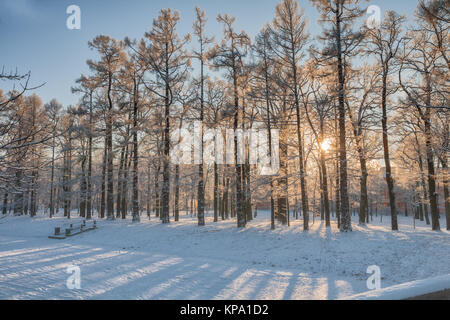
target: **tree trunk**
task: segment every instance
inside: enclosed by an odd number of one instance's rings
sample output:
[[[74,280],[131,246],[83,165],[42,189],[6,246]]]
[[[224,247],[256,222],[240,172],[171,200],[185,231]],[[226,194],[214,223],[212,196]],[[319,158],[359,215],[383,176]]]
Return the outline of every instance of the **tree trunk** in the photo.
[[[368,222],[369,213],[368,196],[367,183],[368,173],[367,169],[366,160],[364,156],[363,155],[360,159],[361,176],[360,179],[360,195],[361,197],[359,213],[359,222],[362,226],[363,225],[367,222]]]
[[[155,173],[155,195],[154,202],[155,216],[160,218],[160,194],[159,181],[160,171],[160,167],[159,165]]]
[[[146,203],[147,211],[147,215],[150,220],[151,214],[151,198],[152,200],[151,193],[151,188],[150,184],[151,178],[150,180],[151,174],[150,165],[150,161],[148,161],[147,172],[147,198],[146,196],[147,204]]]
[[[298,94],[297,81],[297,68],[295,67],[293,71],[294,73],[294,80],[295,96],[296,120],[297,137],[298,145],[300,177],[301,197],[304,224],[303,229],[304,231],[309,230],[309,214],[308,201],[305,170],[304,167],[305,165],[304,160],[303,143],[303,139],[301,131],[301,123],[300,106]]]
[[[345,81],[343,59],[342,55],[341,28],[341,22],[339,14],[340,8],[338,8],[336,15],[337,56],[338,63],[338,81],[339,93],[338,98],[339,128],[339,153],[340,197],[340,206],[341,216],[340,231],[345,232],[352,231],[351,218],[349,207],[348,187],[347,168],[346,130],[346,121],[345,98]]]
[[[328,172],[326,164],[326,156],[325,152],[321,147],[320,150],[320,160],[322,179],[322,187],[323,203],[324,211],[325,215],[326,227],[331,227],[330,214],[329,194],[328,187]],[[321,119],[320,127],[320,131],[321,141],[324,141],[325,134],[324,130],[324,126],[323,119]]]
[[[439,231],[440,229],[439,213],[438,204],[437,198],[438,196],[436,188],[436,179],[434,163],[434,159],[432,147],[431,119],[430,113],[430,109],[427,108],[426,114],[425,125],[426,147],[426,152],[428,172],[428,186],[431,212],[432,228],[433,231]]]
[[[53,135],[52,144],[52,152],[51,171],[50,191],[50,213],[49,215],[51,219],[54,215],[54,176],[55,156],[55,138]]]
[[[199,177],[197,194],[198,198],[198,226],[205,226],[205,188],[204,175],[203,152],[203,132],[204,110],[204,73],[203,50],[203,43],[201,43],[201,57],[200,61],[201,67],[201,76],[200,83],[201,87],[200,100],[200,159],[198,177]],[[216,211],[215,216],[216,218]]]
[[[421,184],[423,192],[423,196],[418,199],[423,199],[421,202],[420,220],[423,221],[425,216],[425,221],[427,225],[430,225],[429,214],[429,208],[428,204],[430,199],[429,198],[426,185],[425,178],[425,173],[423,163],[422,154],[420,150],[420,145],[418,146],[419,150],[419,156],[418,154],[419,165],[421,180]],[[417,143],[419,143],[417,139]]]
[[[86,172],[85,173],[86,165],[86,159],[83,155],[83,159],[81,161],[81,172],[80,193],[80,217],[84,218],[86,217],[87,199],[86,194],[87,196],[87,191]]]
[[[219,200],[219,191],[218,193],[219,185],[218,166],[216,162],[214,164],[214,205],[213,203],[214,209],[214,222],[218,222]]]
[[[89,221],[92,217],[92,192],[93,194],[92,185],[92,156],[93,134],[93,125],[92,127],[93,119],[93,112],[92,107],[93,109],[92,100],[92,92],[90,95],[90,99],[89,122],[89,130],[88,153],[88,164],[87,187],[87,208],[86,217]]]
[[[128,180],[129,168],[131,167],[132,157],[133,156],[129,156],[129,148],[127,144],[126,151],[124,162],[123,174],[122,177],[123,177],[121,195],[121,213],[122,219],[126,219],[127,213],[128,215]],[[133,222],[136,222],[133,215]]]
[[[126,162],[125,157],[125,155],[127,147],[124,144],[121,149],[121,152],[119,166],[117,184],[116,208],[116,217],[118,218],[121,216],[122,210],[121,206],[122,202],[123,190],[124,178],[123,178],[125,162]]]
[[[5,192],[4,195],[2,209],[2,214],[5,215],[7,214],[8,196],[8,192]]]
[[[396,202],[394,188],[394,184],[390,160],[389,145],[388,137],[387,112],[387,71],[384,71],[383,75],[382,90],[382,104],[381,102],[382,110],[382,118],[383,142],[384,156],[386,171],[386,183],[387,181],[389,199],[391,215],[391,224],[392,230],[397,231],[398,227],[396,207]]]
[[[180,171],[178,163],[175,168],[175,202],[174,206],[175,206],[174,210],[175,210],[174,214],[175,220],[177,223],[179,220],[179,205],[180,183]]]
[[[236,177],[235,181],[236,189],[236,193],[233,195],[236,202],[237,228],[244,228],[246,225],[246,219],[245,215],[243,211],[243,190],[242,167],[241,163],[239,163],[241,159],[238,159],[238,153],[239,147],[237,131],[239,128],[239,104],[237,72],[237,68],[233,65],[234,103],[234,135],[234,149],[235,171]]]
[[[100,213],[100,217],[102,220],[105,216],[106,193],[106,173],[107,153],[107,138],[105,135],[104,152],[102,168],[102,179],[101,194]]]
[[[170,165],[169,161],[170,157],[170,102],[169,97],[170,93],[169,78],[168,54],[168,45],[166,42],[165,47],[166,45],[165,70],[166,81],[165,92],[165,110],[164,115],[165,123],[163,139],[164,156],[163,159],[163,178],[162,193],[161,214],[162,224],[170,224],[169,208],[170,210]]]
[[[443,156],[446,158],[441,158],[442,170],[442,179],[444,191],[445,210],[446,214],[446,222],[447,230],[450,230],[450,195],[449,193],[448,168],[446,155]]]
[[[336,171],[335,192],[335,210],[338,227],[340,230],[341,224],[341,210],[340,183],[340,178],[339,151],[337,147],[336,152]],[[336,110],[335,111],[335,130],[336,146],[340,145],[339,144],[338,129],[338,118]]]
[[[113,119],[113,104],[111,96],[112,86],[112,75],[110,71],[109,76],[108,90],[107,92],[109,107],[107,114],[106,121],[107,152],[107,191],[106,200],[107,220],[115,220],[114,213],[114,173],[113,160],[114,156],[113,151],[113,130],[112,125]]]

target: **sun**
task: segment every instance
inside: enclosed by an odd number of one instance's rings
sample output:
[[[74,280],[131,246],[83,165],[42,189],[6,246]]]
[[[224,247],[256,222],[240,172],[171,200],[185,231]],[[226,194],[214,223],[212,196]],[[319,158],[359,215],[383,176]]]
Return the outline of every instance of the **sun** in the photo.
[[[323,151],[327,151],[330,150],[331,146],[331,143],[329,139],[324,139],[322,143],[321,142],[321,147]]]

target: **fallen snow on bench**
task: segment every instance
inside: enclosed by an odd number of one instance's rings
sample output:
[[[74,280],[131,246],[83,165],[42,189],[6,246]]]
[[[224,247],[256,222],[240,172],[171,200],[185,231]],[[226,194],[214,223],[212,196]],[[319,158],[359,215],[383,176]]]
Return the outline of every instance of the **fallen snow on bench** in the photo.
[[[430,294],[450,289],[450,274],[427,279],[409,282],[383,289],[368,292],[345,298],[347,300],[404,300]]]
[[[144,215],[141,223],[133,224],[131,220],[97,221],[99,229],[59,241],[47,238],[54,228],[67,220],[60,217],[52,219],[42,216],[34,218],[10,216],[0,220],[0,299],[339,299],[368,291],[366,284],[368,278],[367,267],[373,265],[380,266],[382,288],[418,280],[450,274],[450,232],[433,232],[422,222],[417,222],[417,229],[413,230],[412,218],[399,217],[400,232],[390,232],[390,218],[374,218],[373,224],[358,227],[354,216],[354,233],[339,233],[334,222],[331,230],[327,230],[324,223],[316,220],[307,233],[302,231],[303,220],[293,221],[290,228],[279,225],[271,232],[269,212],[259,212],[258,218],[248,224],[247,229],[237,230],[235,220],[216,223],[208,215],[206,227],[198,228],[195,217],[182,215],[180,222],[163,225],[154,216],[150,222]],[[66,269],[71,266],[79,266],[81,273],[81,289],[69,290],[65,284],[69,276]],[[81,220],[72,219],[73,224]]]

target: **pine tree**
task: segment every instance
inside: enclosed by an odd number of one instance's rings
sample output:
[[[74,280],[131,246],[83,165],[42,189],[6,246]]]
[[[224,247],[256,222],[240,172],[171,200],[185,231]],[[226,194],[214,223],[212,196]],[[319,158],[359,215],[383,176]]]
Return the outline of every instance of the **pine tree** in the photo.
[[[217,18],[218,22],[222,23],[224,27],[224,38],[220,44],[216,44],[210,54],[210,58],[216,68],[227,70],[227,78],[232,81],[233,91],[234,119],[233,128],[235,133],[240,129],[239,119],[241,118],[242,110],[239,101],[240,100],[239,93],[240,82],[244,72],[244,59],[247,54],[250,43],[250,39],[245,32],[237,33],[234,28],[234,23],[236,19],[226,14],[222,16],[219,14]],[[246,219],[244,210],[243,187],[243,175],[242,166],[238,158],[238,137],[236,133],[234,139],[234,150],[235,172],[236,192],[235,196],[236,202],[236,206],[237,224],[238,228],[244,228],[246,225]]]
[[[359,7],[359,0],[316,0],[311,2],[316,7],[320,14],[320,23],[326,26],[322,34],[319,39],[324,42],[324,48],[319,52],[315,52],[318,63],[333,66],[333,72],[336,77],[338,103],[337,105],[338,113],[339,135],[339,182],[340,188],[339,193],[340,197],[339,201],[340,213],[340,231],[345,232],[352,231],[348,191],[348,170],[346,138],[346,91],[347,75],[349,72],[351,58],[358,53],[359,45],[363,37],[363,33],[353,30],[353,26],[356,20],[362,16],[363,12]]]
[[[141,58],[153,75],[149,85],[146,86],[157,96],[163,100],[164,108],[164,127],[162,144],[163,152],[163,176],[161,198],[161,214],[162,221],[165,225],[170,222],[169,212],[170,200],[170,142],[171,120],[171,110],[177,97],[178,91],[185,81],[190,63],[190,59],[188,54],[184,48],[185,44],[190,41],[190,35],[185,36],[182,40],[177,34],[176,29],[180,17],[178,12],[174,12],[170,9],[162,9],[159,16],[153,22],[153,29],[144,36],[149,42],[141,41],[140,46]]]
[[[304,56],[304,48],[308,39],[308,35],[306,31],[306,21],[304,15],[304,11],[299,11],[298,1],[292,0],[284,0],[276,6],[275,17],[273,24],[274,32],[274,39],[273,50],[278,57],[281,65],[285,66],[285,79],[283,79],[283,84],[289,91],[288,95],[292,97],[296,115],[296,122],[299,160],[301,195],[302,208],[304,221],[304,231],[309,230],[309,214],[304,153],[301,122],[300,99],[300,90],[299,85],[300,81],[299,70],[300,64]]]
[[[92,50],[96,50],[99,55],[99,61],[88,60],[88,65],[95,74],[94,77],[99,87],[103,87],[106,91],[107,107],[105,119],[106,129],[105,133],[106,155],[106,210],[108,220],[114,220],[114,168],[113,163],[114,159],[113,142],[113,125],[114,111],[113,90],[117,80],[117,75],[125,59],[125,54],[123,50],[123,43],[109,37],[101,35],[89,42],[89,46]]]
[[[207,77],[204,69],[208,50],[207,46],[213,42],[213,38],[209,38],[205,35],[205,31],[207,19],[204,11],[197,7],[196,8],[196,20],[193,26],[194,31],[193,32],[198,41],[199,49],[193,52],[193,57],[200,61],[200,77],[199,81],[200,89],[200,94],[199,98],[200,102],[199,113],[199,120],[201,124],[200,131],[200,138],[201,144],[200,151],[199,168],[198,172],[199,176],[198,185],[198,226],[205,226],[205,188],[203,154],[203,126],[205,109],[204,111],[205,97],[205,81]],[[214,217],[217,218],[217,209],[215,203]]]

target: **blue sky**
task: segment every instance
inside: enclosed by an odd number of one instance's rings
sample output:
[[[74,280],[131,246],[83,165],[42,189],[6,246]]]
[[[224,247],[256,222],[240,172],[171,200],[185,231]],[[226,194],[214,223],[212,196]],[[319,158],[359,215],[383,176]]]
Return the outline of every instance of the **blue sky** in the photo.
[[[244,30],[253,37],[266,22],[270,22],[273,18],[274,9],[279,0],[135,0],[124,1],[112,0],[0,0],[0,36],[2,49],[0,55],[0,68],[4,66],[6,70],[32,71],[32,84],[37,85],[46,82],[45,86],[35,91],[46,103],[54,97],[65,105],[75,104],[79,98],[71,94],[70,89],[81,73],[88,73],[86,59],[96,57],[86,43],[101,33],[123,40],[126,36],[133,38],[140,38],[151,28],[152,22],[161,8],[172,8],[180,11],[181,19],[178,30],[181,35],[191,32],[196,5],[205,10],[209,19],[208,28],[209,34],[221,38],[222,28],[216,21],[217,13],[226,13],[237,16],[236,26],[240,30]],[[362,5],[377,5],[383,10],[393,10],[411,16],[418,1],[414,0],[375,0]],[[67,30],[66,25],[67,16],[66,8],[73,3],[81,8],[81,30]],[[309,23],[309,31],[313,34],[320,32],[320,26],[317,22],[318,15],[309,0],[299,0],[300,6],[305,8]],[[9,90],[5,83],[0,83],[0,89]]]

